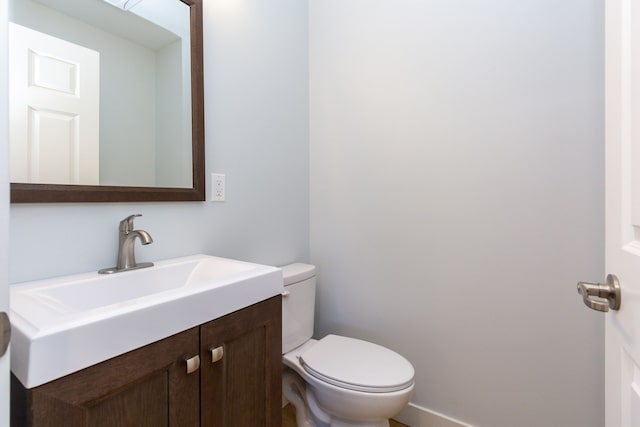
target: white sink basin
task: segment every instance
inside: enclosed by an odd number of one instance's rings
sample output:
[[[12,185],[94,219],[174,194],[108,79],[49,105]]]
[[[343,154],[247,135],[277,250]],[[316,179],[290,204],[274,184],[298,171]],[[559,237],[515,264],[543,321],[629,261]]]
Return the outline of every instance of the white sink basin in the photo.
[[[233,312],[281,293],[283,289],[281,272],[278,268],[228,259],[203,255],[196,255],[156,263],[153,267],[108,275],[100,275],[96,272],[16,284],[10,287],[11,320],[12,324],[11,369],[26,388],[31,388]]]

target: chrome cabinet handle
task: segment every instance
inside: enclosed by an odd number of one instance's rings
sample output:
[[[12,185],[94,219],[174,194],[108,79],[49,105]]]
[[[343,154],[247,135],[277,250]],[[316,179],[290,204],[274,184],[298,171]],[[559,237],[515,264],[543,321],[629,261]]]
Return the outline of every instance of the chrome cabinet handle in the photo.
[[[212,348],[210,349],[212,361],[211,362],[212,364],[217,362],[221,360],[223,358],[224,354],[224,350],[223,346],[219,346],[219,347]]]
[[[185,358],[187,374],[190,374],[198,370],[200,366],[200,357],[201,356],[197,355],[190,358],[186,359]]]
[[[11,326],[9,318],[6,312],[0,312],[0,358],[4,355],[9,345],[11,337]]]
[[[619,282],[615,275],[609,274],[605,284],[598,283],[580,282],[577,285],[577,292],[583,296],[583,301],[586,306],[594,310],[606,312],[610,309],[617,310],[620,308],[621,298],[621,292]],[[596,297],[604,299],[606,301],[600,301],[591,298]]]

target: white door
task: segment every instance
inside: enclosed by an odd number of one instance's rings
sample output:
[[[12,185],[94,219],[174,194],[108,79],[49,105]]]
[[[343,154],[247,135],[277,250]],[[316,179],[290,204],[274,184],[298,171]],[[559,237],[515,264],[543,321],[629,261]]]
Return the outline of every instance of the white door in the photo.
[[[606,427],[640,427],[640,2],[633,0],[606,0],[605,16],[606,46],[606,154],[606,229],[605,268],[608,273],[616,275],[620,282],[621,292],[621,304],[618,310],[610,310],[605,315],[605,383]]]
[[[0,72],[0,170],[5,172],[0,175],[0,312],[9,312],[8,258],[9,204],[9,179],[7,171],[8,164],[8,79],[6,67],[1,67]],[[10,389],[9,383],[10,373],[10,358],[8,352],[0,357],[0,427],[9,427]],[[7,2],[2,2],[0,6],[0,63],[6,64],[8,59],[7,46],[7,17],[8,10]],[[2,347],[6,338],[3,333],[0,339],[0,347]],[[4,327],[0,325],[0,331]]]
[[[99,53],[95,51],[10,22],[9,27],[10,136],[10,168],[11,182],[24,183],[77,184],[98,185],[99,174]]]

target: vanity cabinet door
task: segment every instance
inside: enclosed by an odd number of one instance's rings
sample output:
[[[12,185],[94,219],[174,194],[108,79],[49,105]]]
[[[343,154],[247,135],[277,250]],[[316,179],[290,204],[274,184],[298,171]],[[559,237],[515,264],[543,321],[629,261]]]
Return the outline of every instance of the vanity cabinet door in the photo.
[[[277,296],[203,325],[201,327],[201,426],[206,427],[281,427],[281,339],[281,297]]]
[[[199,426],[199,370],[187,375],[185,359],[199,354],[199,327],[178,334],[30,390],[24,390],[14,377],[13,399],[18,399],[13,403],[12,426],[115,427],[174,427]]]

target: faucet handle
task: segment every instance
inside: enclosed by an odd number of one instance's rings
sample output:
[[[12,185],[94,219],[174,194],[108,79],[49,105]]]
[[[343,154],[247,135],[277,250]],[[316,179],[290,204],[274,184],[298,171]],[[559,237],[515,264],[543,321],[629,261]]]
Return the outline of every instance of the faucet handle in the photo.
[[[134,227],[134,219],[137,217],[142,216],[142,214],[134,214],[127,217],[121,221],[119,227],[119,231],[122,233],[128,234],[129,232],[133,231]]]

